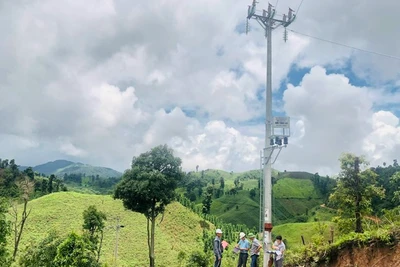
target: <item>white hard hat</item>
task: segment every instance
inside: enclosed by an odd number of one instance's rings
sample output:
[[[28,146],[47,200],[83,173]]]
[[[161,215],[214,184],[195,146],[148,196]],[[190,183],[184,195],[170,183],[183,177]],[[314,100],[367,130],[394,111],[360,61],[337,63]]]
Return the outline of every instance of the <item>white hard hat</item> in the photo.
[[[242,232],[239,234],[240,238],[242,238],[246,236],[244,232]]]
[[[216,233],[218,234],[222,234],[222,230],[220,229],[216,229]]]

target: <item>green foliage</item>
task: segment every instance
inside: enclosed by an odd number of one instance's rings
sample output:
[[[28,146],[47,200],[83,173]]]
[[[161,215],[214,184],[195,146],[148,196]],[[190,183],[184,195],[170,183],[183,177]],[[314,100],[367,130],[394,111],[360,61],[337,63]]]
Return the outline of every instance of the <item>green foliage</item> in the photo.
[[[173,150],[164,145],[156,147],[147,152],[142,154],[138,157],[134,157],[132,163],[132,168],[124,173],[122,181],[118,185],[114,194],[114,198],[121,199],[125,208],[144,214],[147,219],[147,225],[150,265],[151,267],[155,267],[154,242],[155,220],[157,216],[165,211],[165,207],[175,199],[175,190],[183,176],[181,169],[181,159],[173,156]]]
[[[213,192],[213,188],[212,186],[208,186],[206,191],[204,195],[203,205],[202,210],[204,214],[209,214],[210,212],[212,201]]]
[[[400,207],[397,207],[391,210],[383,210],[383,215],[384,223],[385,223],[392,226],[400,226]]]
[[[7,247],[7,238],[10,233],[10,224],[5,215],[8,209],[6,199],[0,197],[0,263],[2,263],[1,267],[6,265],[5,264],[7,261],[8,256]]]
[[[180,251],[178,254],[177,258],[180,265],[181,267],[182,265],[182,263],[186,260],[187,256],[187,255],[184,251]]]
[[[397,172],[390,177],[390,185],[391,185],[393,189],[394,187],[392,201],[396,204],[398,205],[400,202],[400,171],[398,172]]]
[[[103,178],[98,175],[94,175],[88,176],[83,173],[73,173],[69,174],[65,173],[63,177],[63,180],[68,186],[72,191],[87,193],[102,194],[112,194],[116,185],[122,179],[119,177],[111,177]]]
[[[81,234],[83,221],[82,214],[89,206],[93,205],[106,214],[108,219],[105,223],[104,238],[100,260],[101,263],[113,266],[114,253],[116,236],[115,227],[115,222],[112,218],[120,217],[120,223],[126,226],[119,231],[118,262],[119,266],[149,266],[148,255],[145,253],[133,253],[137,251],[144,251],[147,245],[146,218],[141,214],[124,209],[121,201],[116,201],[110,196],[87,194],[82,194],[74,192],[57,192],[31,201],[32,212],[23,237],[21,241],[21,248],[30,247],[32,243],[37,244],[47,235],[49,230],[54,230],[60,238],[65,239],[67,234],[71,232]],[[157,220],[156,227],[156,257],[165,266],[177,266],[177,258],[179,251],[184,251],[188,254],[195,250],[203,250],[202,237],[203,226],[211,230],[215,227],[208,222],[208,227],[203,219],[177,202],[174,202],[167,206],[162,223]],[[10,242],[8,248],[12,249]],[[18,209],[23,208],[19,205]]]
[[[250,228],[245,225],[236,224],[230,223],[226,223],[215,216],[206,214],[203,214],[201,210],[196,208],[191,201],[183,196],[179,196],[178,201],[184,206],[190,209],[194,212],[201,216],[206,220],[210,221],[215,227],[223,229],[223,239],[230,243],[236,243],[240,232],[245,232],[247,233],[252,232],[257,232],[256,228]],[[204,246],[203,251],[206,253],[212,250],[213,246],[213,241],[215,237],[215,232],[209,230],[209,225],[205,226],[204,221],[200,224],[204,225],[203,230],[202,241]]]
[[[14,160],[1,160],[0,158],[0,197],[17,197],[20,193],[16,184],[19,178],[20,179],[22,175],[19,171],[17,166]]]
[[[0,160],[0,196],[11,198],[16,198],[22,193],[19,187],[18,188],[18,183],[25,180],[27,176],[30,182],[34,183],[34,191],[30,198],[34,198],[42,196],[52,192],[59,191],[66,189],[61,180],[55,177],[49,178],[37,176],[36,177],[31,167],[26,168],[24,171],[20,171],[14,160],[10,160],[10,162],[7,160]]]
[[[325,266],[336,259],[340,251],[345,250],[351,250],[356,247],[356,248],[365,247],[386,246],[390,247],[399,241],[399,236],[400,230],[398,227],[394,228],[386,228],[382,227],[378,229],[370,231],[366,231],[363,233],[355,233],[354,231],[340,236],[332,243],[328,242],[330,240],[326,238],[326,228],[322,223],[315,228],[315,233],[309,242],[307,242],[305,246],[298,246],[288,250],[285,257],[285,263],[289,266],[296,266],[300,265],[311,266]],[[325,234],[321,235],[323,231]]]
[[[336,180],[334,179],[329,178],[328,176],[324,177],[322,177],[317,173],[315,173],[311,179],[312,182],[315,188],[319,193],[324,200],[324,202],[326,202],[336,186]]]
[[[118,185],[114,194],[114,198],[122,200],[125,207],[130,210],[142,213],[149,219],[153,219],[165,210],[165,206],[175,199],[175,190],[179,181],[182,177],[182,173],[180,167],[181,163],[181,159],[173,156],[173,151],[165,145],[156,147],[150,151],[142,154],[138,157],[133,159],[132,164],[132,168],[124,173],[122,181]]]
[[[33,242],[24,250],[22,255],[20,258],[19,263],[21,267],[35,267],[39,266],[44,267],[54,267],[54,260],[57,254],[57,247],[64,241],[59,237],[55,231],[51,231],[46,238],[45,238],[38,243]]]
[[[257,193],[257,189],[256,188],[252,188],[249,193],[250,194],[250,198],[254,200]]]
[[[354,231],[355,225],[355,218],[344,218],[339,216],[335,216],[332,220],[332,222],[336,223],[341,234],[348,234]]]
[[[210,257],[204,253],[203,252],[195,251],[196,252],[192,252],[188,259],[187,267],[208,267],[209,265],[209,259]]]
[[[82,227],[88,236],[89,239],[92,243],[95,249],[97,256],[96,258],[99,262],[104,234],[103,230],[104,230],[105,225],[104,221],[107,219],[106,215],[102,212],[97,210],[97,209],[94,205],[90,205],[88,209],[83,212],[83,216],[84,222]]]
[[[88,231],[89,235],[91,239],[95,238],[95,235],[102,231],[103,231],[105,225],[104,222],[106,219],[106,215],[102,212],[97,210],[96,206],[92,205],[88,207],[88,209],[83,212],[83,217],[84,221],[83,226],[82,226],[84,230]]]
[[[360,172],[360,165],[365,165],[368,163],[361,157],[357,157],[351,154],[343,154],[340,159],[341,165],[341,171],[335,192],[330,197],[330,202],[332,206],[340,208],[341,212],[341,217],[348,218],[353,214],[355,221],[355,232],[362,232],[363,230],[361,222],[362,218],[362,214],[370,214],[372,210],[371,204],[374,197],[384,197],[384,188],[377,186],[377,175],[370,168]]]
[[[54,261],[54,267],[96,267],[100,266],[96,260],[95,255],[89,240],[85,239],[85,238],[74,233],[72,233],[57,247],[57,254]]]
[[[56,178],[55,175],[51,174],[53,175],[50,175],[48,185],[48,192],[51,193],[53,192],[53,182]]]

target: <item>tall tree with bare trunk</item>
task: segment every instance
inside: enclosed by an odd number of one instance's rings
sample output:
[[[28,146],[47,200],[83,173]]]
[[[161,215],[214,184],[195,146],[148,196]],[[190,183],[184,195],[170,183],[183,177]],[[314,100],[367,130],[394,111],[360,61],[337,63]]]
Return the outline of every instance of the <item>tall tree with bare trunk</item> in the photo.
[[[133,158],[131,169],[125,172],[121,181],[117,186],[114,194],[114,198],[122,200],[125,207],[130,210],[144,214],[147,219],[147,233],[150,267],[155,267],[155,233],[156,219],[159,215],[164,213],[165,207],[175,199],[175,191],[179,181],[183,178],[183,173],[181,169],[181,159],[173,155],[173,150],[164,145],[158,146],[145,153]]]

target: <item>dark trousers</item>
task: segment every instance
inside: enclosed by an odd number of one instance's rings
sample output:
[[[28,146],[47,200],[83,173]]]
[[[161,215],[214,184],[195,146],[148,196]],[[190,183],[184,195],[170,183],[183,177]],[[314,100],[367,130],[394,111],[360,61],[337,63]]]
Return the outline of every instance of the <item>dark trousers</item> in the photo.
[[[215,260],[214,267],[220,267],[221,265],[222,257],[219,261],[218,258],[218,256],[215,256]]]
[[[250,267],[257,267],[257,260],[259,256],[260,255],[252,255],[251,258],[251,263]]]
[[[283,265],[283,258],[282,258],[278,260],[275,260],[274,262],[274,266],[277,267],[282,267]]]
[[[238,266],[236,267],[246,267],[247,260],[248,256],[248,253],[240,253],[239,255],[239,259]]]

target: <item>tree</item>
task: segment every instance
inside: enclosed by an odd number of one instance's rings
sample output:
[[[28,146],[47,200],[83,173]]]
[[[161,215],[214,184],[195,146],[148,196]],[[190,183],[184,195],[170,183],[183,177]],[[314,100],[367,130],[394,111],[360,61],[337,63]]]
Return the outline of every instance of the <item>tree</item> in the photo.
[[[43,179],[42,181],[41,190],[44,195],[47,194],[48,190],[48,181],[47,179]]]
[[[144,214],[147,220],[147,233],[150,267],[154,267],[155,263],[154,244],[155,224],[157,216],[164,213],[165,207],[175,199],[175,191],[179,181],[183,178],[183,173],[181,169],[181,159],[173,155],[173,150],[166,145],[158,146],[145,153],[133,158],[131,168],[125,172],[121,181],[117,186],[114,195],[114,199],[121,199],[125,208],[137,212]]]
[[[7,197],[16,197],[19,195],[19,191],[17,186],[16,183],[17,179],[20,174],[17,167],[17,169],[15,169],[15,164],[14,160],[11,160],[10,163],[6,160],[1,160],[0,165],[0,196]]]
[[[397,159],[394,159],[393,161],[393,165],[394,167],[398,167],[399,165]]]
[[[240,183],[239,177],[237,177],[234,181],[235,188],[238,188]]]
[[[83,216],[84,222],[82,227],[86,232],[88,236],[90,241],[92,242],[95,247],[97,254],[97,262],[99,261],[100,257],[104,233],[103,231],[105,226],[104,221],[105,220],[107,219],[105,214],[102,212],[97,210],[95,206],[91,205],[88,209],[83,212]]]
[[[44,267],[54,267],[54,260],[57,254],[57,247],[64,241],[57,234],[55,231],[51,231],[46,237],[37,244],[33,243],[26,247],[24,254],[20,256],[19,261],[19,265],[23,267],[35,267],[39,266]]]
[[[250,193],[250,198],[253,199],[255,198],[256,194],[256,189],[254,188],[250,190],[249,195]]]
[[[206,190],[204,199],[202,203],[203,205],[202,210],[203,214],[209,214],[210,212],[212,201],[213,192],[213,188],[212,186],[208,186]]]
[[[100,265],[96,260],[92,247],[89,241],[83,237],[78,235],[72,232],[57,248],[57,254],[55,258],[53,266],[60,267],[99,267]]]
[[[6,215],[5,215],[8,209],[8,207],[6,199],[2,198],[0,198],[0,266],[5,266],[6,264],[8,254],[7,251],[7,237],[10,233],[10,225],[8,221],[6,219]]]
[[[32,181],[26,176],[22,180],[18,182],[18,186],[22,193],[23,208],[20,220],[17,208],[17,202],[14,201],[12,207],[13,225],[14,239],[14,243],[13,260],[15,260],[18,250],[19,245],[25,225],[28,218],[31,212],[30,208],[28,212],[28,204],[30,196],[34,189],[34,182]]]
[[[208,256],[204,253],[197,251],[193,252],[189,255],[187,266],[190,267],[205,267],[209,266],[209,260]]]
[[[377,174],[370,169],[360,171],[360,164],[365,166],[368,164],[364,158],[356,156],[352,154],[346,153],[340,158],[341,168],[336,190],[330,197],[331,203],[341,208],[344,213],[353,213],[355,220],[355,232],[359,233],[363,233],[362,222],[362,212],[366,213],[371,211],[371,201],[373,197],[378,196],[383,197],[384,193],[384,189],[376,185]]]
[[[53,182],[56,178],[54,174],[51,174],[49,179],[48,186],[48,192],[51,193],[53,192]]]
[[[33,182],[34,179],[34,172],[32,168],[33,167],[29,167],[22,172],[27,175]]]

